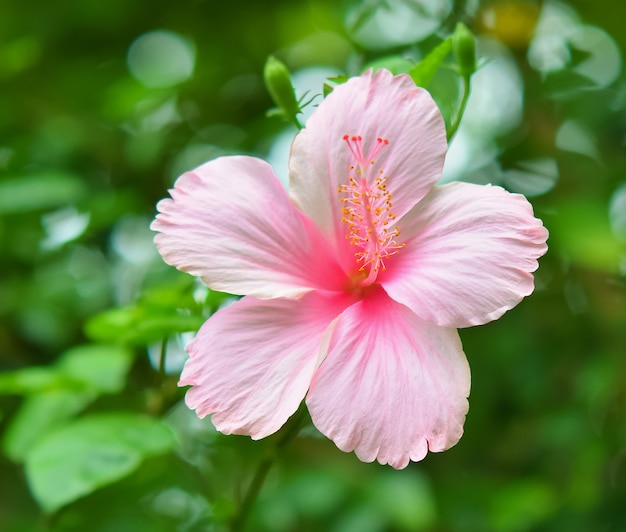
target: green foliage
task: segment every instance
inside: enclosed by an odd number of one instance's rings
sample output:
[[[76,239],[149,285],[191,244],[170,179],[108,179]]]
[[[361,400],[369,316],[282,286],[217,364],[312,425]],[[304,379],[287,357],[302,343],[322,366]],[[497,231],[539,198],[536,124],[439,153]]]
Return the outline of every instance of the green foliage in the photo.
[[[182,314],[175,309],[148,309],[142,306],[133,306],[111,309],[95,316],[86,324],[86,334],[95,341],[116,341],[130,344],[145,345],[160,340],[164,335],[197,330],[204,320],[201,316],[195,316]]]
[[[46,392],[31,395],[24,400],[19,410],[15,413],[5,431],[3,441],[4,451],[9,458],[17,462],[23,462],[35,444],[49,431],[65,423],[85,408],[94,399],[90,391],[77,392],[63,389],[57,389]]]
[[[428,88],[433,78],[442,64],[449,54],[452,48],[452,38],[448,37],[436,46],[425,58],[412,68],[408,72],[411,77],[416,84],[421,87]]]
[[[20,461],[27,457],[32,447],[51,429],[69,420],[100,395],[118,393],[123,389],[132,359],[132,353],[125,348],[105,345],[85,345],[72,348],[61,356],[53,367],[30,367],[0,375],[0,393],[19,394],[27,396],[20,408],[13,417],[5,432],[3,443],[6,454],[13,460]]]
[[[144,459],[167,452],[174,447],[175,441],[169,429],[157,420],[130,413],[107,413],[84,417],[47,434],[31,449],[26,460],[26,472],[33,495],[45,511],[52,512],[77,499],[126,476],[136,470]]]
[[[86,188],[80,177],[63,171],[47,171],[45,172],[0,180],[0,215],[44,210],[65,205],[69,203],[73,203],[85,196]]]
[[[193,278],[181,275],[176,281],[166,284],[161,284],[146,292],[136,304],[107,310],[92,317],[85,325],[85,331],[88,337],[95,341],[137,345],[147,345],[178,333],[196,331],[206,318],[202,313],[203,307],[193,300]],[[226,295],[211,291],[207,295],[205,304],[214,311]]]
[[[562,247],[563,251],[572,262],[581,266],[612,273],[618,273],[621,258],[623,254],[623,246],[612,232],[610,226],[609,214],[603,201],[588,198],[584,200],[572,200],[566,201],[559,205],[559,216],[553,225],[553,237]],[[584,208],[585,214],[584,218],[579,215]]]

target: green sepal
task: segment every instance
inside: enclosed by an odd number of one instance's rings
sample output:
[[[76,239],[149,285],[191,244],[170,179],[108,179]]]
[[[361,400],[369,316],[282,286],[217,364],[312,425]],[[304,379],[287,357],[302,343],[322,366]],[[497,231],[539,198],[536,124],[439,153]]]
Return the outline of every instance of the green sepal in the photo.
[[[295,91],[291,79],[290,72],[284,64],[273,56],[269,56],[265,64],[264,71],[264,78],[265,84],[274,102],[285,118],[301,127],[299,122],[296,116],[302,111],[300,105],[295,95]]]
[[[459,22],[452,37],[452,44],[454,54],[461,76],[468,79],[477,69],[476,60],[476,48],[475,37],[469,29],[463,23]]]

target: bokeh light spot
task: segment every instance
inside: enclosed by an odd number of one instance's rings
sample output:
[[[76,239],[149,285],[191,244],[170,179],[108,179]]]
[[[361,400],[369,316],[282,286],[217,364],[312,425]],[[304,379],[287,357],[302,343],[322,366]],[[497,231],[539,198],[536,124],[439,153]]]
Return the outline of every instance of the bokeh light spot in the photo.
[[[348,12],[346,19],[346,25],[354,40],[364,47],[373,50],[393,47],[421,41],[436,31],[452,9],[452,0],[413,0],[409,2],[401,0],[388,0],[374,3],[370,2],[363,2]]]
[[[609,208],[609,212],[611,227],[617,238],[622,242],[626,243],[626,183],[620,186],[614,193],[610,201]]]
[[[606,87],[615,81],[620,74],[622,61],[620,51],[614,40],[603,30],[595,26],[581,25],[573,31],[568,40],[571,47],[587,56],[573,68],[576,72],[594,81],[599,89]]]
[[[485,136],[498,136],[510,131],[518,125],[522,117],[523,97],[523,85],[520,73],[508,50],[497,41],[482,39],[478,42],[479,55],[489,58],[489,62],[477,71],[472,80],[472,90],[462,125]]]
[[[576,121],[572,119],[567,119],[558,130],[556,135],[555,142],[556,146],[561,150],[586,155],[598,161],[600,157],[595,141],[590,132]]]
[[[43,215],[42,218],[42,224],[46,233],[46,237],[41,243],[42,249],[50,250],[59,248],[64,244],[73,240],[81,236],[89,225],[90,217],[90,213],[81,213],[75,207],[71,206]]]
[[[572,8],[557,2],[547,1],[543,6],[540,17],[535,29],[535,35],[528,49],[528,60],[530,65],[541,73],[546,73],[562,69],[569,63],[571,56],[566,40],[567,35],[573,32],[579,23],[578,16]]]
[[[517,168],[509,169],[504,172],[503,179],[503,183],[507,189],[513,192],[521,193],[529,197],[537,196],[548,192],[554,188],[559,176],[558,166],[555,160],[551,158],[540,158],[538,159],[523,161],[516,164]]]
[[[161,88],[173,86],[183,82],[190,78],[193,72],[195,61],[195,48],[187,39],[173,32],[164,30],[156,30],[141,35],[130,45],[127,56],[127,65],[132,76],[149,88]]]
[[[608,33],[599,27],[581,24],[578,16],[572,8],[558,2],[546,2],[544,6],[532,41],[528,50],[528,60],[530,65],[544,75],[553,72],[568,68],[573,72],[592,81],[597,88],[604,88],[614,82],[621,72],[622,58],[618,45]]]

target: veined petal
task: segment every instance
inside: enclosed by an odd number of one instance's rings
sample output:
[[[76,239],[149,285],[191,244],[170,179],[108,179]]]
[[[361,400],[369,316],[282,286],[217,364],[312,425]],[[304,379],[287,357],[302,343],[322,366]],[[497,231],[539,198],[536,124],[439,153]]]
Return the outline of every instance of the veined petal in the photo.
[[[367,462],[375,460],[398,469],[405,467],[409,462],[422,460],[428,451],[442,451],[454,445],[462,435],[470,386],[469,368],[456,330],[437,327],[421,320],[406,307],[391,300],[379,287],[359,303],[348,308],[340,317],[333,332],[327,357],[315,374],[307,399],[307,404],[315,426],[345,452],[354,450],[360,459]]]
[[[342,286],[344,277],[330,247],[314,224],[293,206],[268,163],[252,157],[234,156],[213,160],[180,177],[171,191],[171,199],[163,199],[157,207],[160,212],[150,228],[160,233],[155,238],[155,242],[165,262],[193,275],[200,276],[213,289],[237,294],[252,295],[262,298],[285,297],[297,297],[312,289],[335,289]]]
[[[281,299],[259,300],[249,296],[218,312],[203,325],[195,338],[186,348],[190,356],[184,368],[179,385],[192,385],[186,396],[186,402],[201,418],[213,413],[212,421],[218,430],[226,434],[244,434],[258,440],[277,431],[296,410],[304,397],[316,368],[325,355],[324,335],[330,333],[332,321],[353,301],[349,296],[326,293],[310,292],[298,300]]]
[[[380,275],[379,280],[389,295],[395,300],[406,305],[424,320],[443,326],[459,328],[483,324],[497,318],[516,305],[534,290],[534,279],[532,274],[538,267],[537,259],[546,252],[548,232],[540,220],[534,217],[532,207],[522,195],[509,193],[500,187],[458,183],[437,187],[402,220],[402,235],[407,247],[387,262],[388,269]]]
[[[349,185],[350,167],[355,165],[355,159],[362,159],[367,167],[361,170],[357,163],[354,172],[362,177],[369,173],[369,182],[377,176],[386,177],[386,185],[392,198],[394,214],[399,218],[425,196],[440,176],[447,148],[445,128],[440,112],[427,91],[417,87],[407,75],[393,76],[387,70],[380,70],[373,74],[369,72],[339,86],[323,101],[293,142],[290,159],[290,195],[298,207],[312,219],[339,248],[345,247],[346,226],[342,222],[342,207],[339,187]],[[352,142],[353,136],[362,138]]]

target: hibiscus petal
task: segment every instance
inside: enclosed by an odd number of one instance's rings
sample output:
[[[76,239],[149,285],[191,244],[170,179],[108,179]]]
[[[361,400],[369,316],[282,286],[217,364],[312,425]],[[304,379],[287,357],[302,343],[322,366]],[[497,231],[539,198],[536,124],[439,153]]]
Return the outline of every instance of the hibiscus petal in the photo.
[[[393,76],[387,70],[380,70],[373,74],[369,72],[335,88],[308,120],[306,127],[296,137],[292,146],[290,161],[290,195],[298,207],[312,219],[341,248],[345,233],[338,187],[348,183],[349,168],[354,159],[347,144],[343,139],[344,135],[361,135],[365,153],[374,146],[378,137],[389,140],[389,144],[383,147],[372,168],[375,174],[380,168],[387,177],[387,186],[393,198],[394,214],[399,218],[425,196],[441,175],[447,146],[445,126],[438,108],[427,91],[417,87],[407,75]]]
[[[344,276],[322,235],[312,222],[298,211],[291,203],[269,165],[260,159],[242,156],[218,158],[180,177],[170,192],[172,199],[164,199],[156,206],[160,212],[150,228],[159,232],[154,241],[165,261],[183,271],[199,276],[213,289],[237,294],[254,295],[261,298],[296,297],[311,289],[337,289],[343,285]]]
[[[437,187],[402,220],[400,239],[407,244],[398,254],[387,261],[387,270],[379,276],[379,280],[389,295],[395,300],[406,305],[424,320],[443,326],[459,328],[483,324],[497,318],[516,305],[534,290],[534,279],[532,274],[538,267],[537,259],[545,253],[548,233],[540,220],[534,217],[531,204],[521,195],[510,193],[499,187],[459,183]]]
[[[360,302],[348,308],[340,317],[333,332],[327,357],[315,374],[307,399],[307,404],[315,426],[345,452],[354,450],[360,459],[367,462],[375,460],[398,469],[405,467],[409,462],[422,460],[428,451],[439,452],[453,446],[461,437],[468,406],[467,398],[470,390],[470,371],[456,330],[437,327],[421,320],[406,307],[391,300],[380,288]]]
[[[296,301],[287,299],[262,300],[246,297],[218,312],[203,325],[195,338],[186,348],[190,356],[181,375],[180,386],[191,385],[186,395],[186,402],[201,418],[213,413],[212,420],[217,429],[226,434],[244,434],[258,440],[277,431],[296,410],[304,397],[314,373],[324,355],[324,337],[333,321],[353,300],[347,296],[313,292]]]

